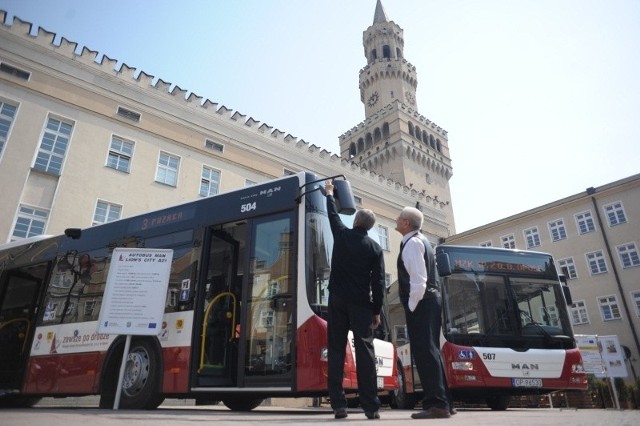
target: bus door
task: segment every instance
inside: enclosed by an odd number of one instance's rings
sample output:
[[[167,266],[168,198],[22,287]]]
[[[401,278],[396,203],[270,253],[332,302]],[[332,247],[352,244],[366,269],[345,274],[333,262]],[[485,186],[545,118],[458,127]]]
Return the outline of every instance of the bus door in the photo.
[[[239,266],[244,258],[246,227],[246,222],[225,225],[209,231],[208,246],[209,250],[203,266],[206,272],[201,329],[202,337],[199,370],[199,385],[226,386],[235,385],[237,381],[238,347],[240,329],[242,270]]]
[[[293,215],[289,212],[252,221],[252,241],[248,265],[249,271],[244,292],[243,332],[241,333],[240,380],[245,387],[281,386],[289,388],[293,386],[293,361],[295,357],[293,351],[295,330],[294,307],[296,250]]]
[[[44,263],[7,270],[0,278],[0,389],[20,389],[31,347],[32,338],[37,312],[37,301],[48,270],[48,263]]]

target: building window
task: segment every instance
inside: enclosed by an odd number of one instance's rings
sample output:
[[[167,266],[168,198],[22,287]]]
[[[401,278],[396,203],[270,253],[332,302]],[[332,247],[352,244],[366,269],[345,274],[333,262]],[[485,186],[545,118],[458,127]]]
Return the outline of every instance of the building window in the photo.
[[[479,243],[480,248],[481,247],[492,247],[492,243],[489,239],[489,241],[486,241]]]
[[[221,144],[208,139],[205,142],[205,148],[216,152],[223,153],[224,151],[224,145]]]
[[[362,198],[359,196],[354,195],[354,201],[355,201],[357,205],[362,205]]]
[[[266,328],[273,327],[274,323],[274,311],[272,310],[261,311],[260,322],[261,327]]]
[[[286,168],[284,168],[283,171],[283,176],[288,176],[297,174],[296,173],[296,172]]]
[[[177,186],[177,180],[179,165],[180,161],[178,157],[169,154],[164,152],[161,152],[159,157],[156,175],[156,180],[157,182],[172,186]]]
[[[63,162],[69,142],[71,133],[73,128],[72,124],[50,117],[49,116],[42,138],[39,150],[35,161],[34,168],[38,170],[58,176],[60,175]]]
[[[537,227],[531,227],[533,228],[526,229],[524,230],[524,234],[527,245],[527,248],[530,248],[540,246],[541,241],[540,240],[540,236]],[[510,247],[515,249],[515,244],[514,247]]]
[[[28,80],[30,77],[30,73],[26,71],[17,68],[13,66],[9,65],[5,63],[1,63],[0,66],[0,71],[3,71],[2,72],[13,76],[24,80]]]
[[[582,212],[575,215],[576,220],[578,228],[580,234],[584,234],[586,233],[593,232],[595,229],[593,218],[590,211],[585,211],[587,212]]]
[[[391,287],[392,283],[391,278],[391,274],[389,273],[385,273],[385,288],[388,289]]]
[[[0,157],[1,157],[6,142],[8,138],[8,136],[12,123],[14,119],[17,107],[15,105],[9,104],[3,101],[0,101]]]
[[[127,109],[122,107],[118,107],[117,111],[117,115],[135,122],[139,122],[141,117],[141,114]]]
[[[568,279],[577,279],[577,273],[574,261],[572,257],[568,257],[570,258],[561,259],[557,261],[558,265],[560,271],[565,274]]]
[[[97,225],[117,220],[121,218],[122,206],[98,200],[93,219],[93,225]]]
[[[640,317],[640,291],[632,291],[631,294],[633,302],[633,303],[635,307],[636,316]]]
[[[559,326],[559,316],[558,312],[557,307],[552,305],[547,305],[549,306],[539,308],[539,317],[544,319],[544,322],[549,325],[555,326]]]
[[[586,254],[587,262],[589,266],[591,274],[594,275],[608,272],[605,260],[602,251],[595,251],[597,252],[588,253]]]
[[[640,260],[637,248],[635,243],[627,243],[617,247],[618,254],[621,262],[624,269],[634,267],[640,265]]]
[[[570,308],[570,312],[572,320],[572,325],[588,324],[589,320],[586,305],[584,300],[579,300],[572,304]]]
[[[89,317],[93,316],[95,309],[96,305],[96,301],[94,300],[90,300],[92,301],[85,301],[84,306],[84,315],[85,317]]]
[[[389,235],[388,228],[384,226],[380,225],[378,227],[379,242],[383,250],[389,251]]]
[[[503,248],[514,249],[516,248],[515,241],[515,236],[512,234],[501,237],[502,246]]]
[[[199,193],[201,196],[206,197],[217,194],[219,191],[220,175],[220,171],[215,170],[209,167],[203,166]]]
[[[566,239],[567,237],[566,229],[564,225],[563,219],[561,219],[548,223],[551,236],[553,242]]]
[[[610,226],[621,224],[627,222],[623,207],[621,202],[617,202],[604,206],[605,213],[607,217]]]
[[[12,240],[21,239],[39,235],[43,235],[48,217],[48,211],[41,209],[21,205],[12,236],[13,236]]]
[[[253,186],[257,184],[258,183],[254,181],[249,179],[245,179],[245,187]]]
[[[604,321],[612,320],[621,319],[621,316],[618,304],[615,295],[610,295],[608,296],[598,297],[598,302],[602,316]]]
[[[107,162],[107,167],[109,167],[124,172],[128,173],[130,170],[131,159],[133,154],[134,143],[116,136],[112,136],[112,138],[109,150]]]

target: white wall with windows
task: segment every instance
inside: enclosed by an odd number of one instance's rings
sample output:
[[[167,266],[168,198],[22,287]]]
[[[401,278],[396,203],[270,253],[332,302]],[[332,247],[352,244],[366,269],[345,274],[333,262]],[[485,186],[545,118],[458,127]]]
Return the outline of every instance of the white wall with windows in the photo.
[[[586,191],[460,234],[454,235],[446,239],[447,244],[464,244],[485,246],[493,244],[508,248],[527,249],[551,253],[554,258],[558,271],[566,275],[574,299],[569,311],[576,334],[618,335],[622,344],[632,350],[635,371],[640,371],[640,350],[637,343],[640,333],[640,175],[636,175],[595,188],[590,188]],[[546,228],[549,234],[539,231]]]

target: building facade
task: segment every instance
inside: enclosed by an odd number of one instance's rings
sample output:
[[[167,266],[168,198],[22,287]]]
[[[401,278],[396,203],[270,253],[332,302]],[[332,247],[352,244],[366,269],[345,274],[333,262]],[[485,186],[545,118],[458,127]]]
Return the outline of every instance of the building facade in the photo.
[[[592,187],[583,192],[444,239],[446,244],[494,246],[552,253],[559,271],[563,271],[567,277],[573,300],[570,311],[575,334],[617,335],[628,353],[627,364],[628,380],[635,382],[640,372],[640,225],[640,174],[598,187]]]
[[[364,121],[340,137],[341,155],[337,155],[258,120],[124,64],[116,69],[117,60],[68,40],[46,30],[15,17],[11,23],[6,22],[6,12],[0,11],[0,152],[0,178],[4,182],[0,207],[0,244],[40,234],[60,234],[67,228],[82,228],[224,192],[302,170],[310,170],[321,176],[344,175],[351,183],[359,207],[375,210],[381,245],[384,249],[391,303],[397,303],[395,262],[401,237],[395,230],[395,219],[403,206],[417,206],[425,213],[424,233],[434,242],[455,232],[448,180],[452,174],[446,131],[419,114],[414,100],[417,81],[415,68],[402,57],[402,28],[388,20],[379,0],[372,25],[364,33],[363,41],[367,63],[360,73],[360,85],[366,116]],[[392,311],[402,313],[398,304]],[[394,321],[405,322],[400,316]]]

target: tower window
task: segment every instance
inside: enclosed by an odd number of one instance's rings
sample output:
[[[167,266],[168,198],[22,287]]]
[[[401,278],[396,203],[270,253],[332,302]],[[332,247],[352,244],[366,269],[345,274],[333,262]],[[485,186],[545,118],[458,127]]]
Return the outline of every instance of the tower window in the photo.
[[[391,50],[389,46],[388,45],[384,45],[383,48],[383,57],[388,59],[391,58]]]
[[[377,53],[376,49],[373,49],[371,52],[371,57],[372,61],[375,61],[377,58]]]

